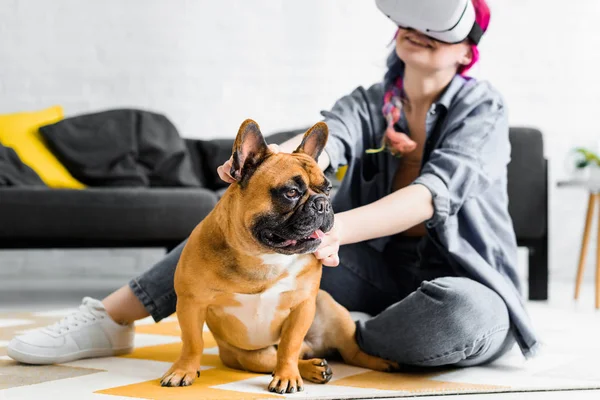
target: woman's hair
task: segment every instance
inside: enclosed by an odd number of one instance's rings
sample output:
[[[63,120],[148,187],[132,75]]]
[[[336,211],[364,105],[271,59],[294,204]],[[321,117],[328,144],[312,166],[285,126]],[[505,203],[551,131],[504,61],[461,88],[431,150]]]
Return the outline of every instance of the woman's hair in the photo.
[[[384,77],[384,84],[386,88],[390,88],[392,84],[396,81],[398,77],[402,76],[404,71],[404,62],[398,58],[394,49],[388,57],[387,62],[388,71],[386,73]],[[474,7],[475,15],[475,19],[484,32],[486,31],[489,25],[490,17],[490,10],[485,0],[471,0]],[[477,47],[474,43],[470,43],[472,54],[472,60],[470,64],[459,68],[458,73],[464,74],[479,60],[479,52]]]
[[[474,7],[475,13],[475,19],[478,24],[485,33],[489,25],[490,17],[490,11],[488,6],[485,0],[471,0]],[[471,63],[465,66],[460,68],[458,72],[462,74],[466,73],[479,59],[479,51],[477,45],[471,43],[470,45],[472,53],[472,59]]]

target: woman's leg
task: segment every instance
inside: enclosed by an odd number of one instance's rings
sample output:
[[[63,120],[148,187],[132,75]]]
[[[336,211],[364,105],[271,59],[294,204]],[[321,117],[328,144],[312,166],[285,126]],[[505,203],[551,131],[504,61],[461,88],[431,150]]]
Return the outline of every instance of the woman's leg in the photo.
[[[365,312],[376,317],[357,322],[357,338],[359,346],[367,353],[411,366],[435,366],[453,364],[459,366],[475,365],[490,361],[508,351],[515,342],[509,331],[509,320],[507,308],[501,298],[490,289],[468,278],[456,277],[453,271],[433,257],[434,262],[422,263],[418,253],[431,254],[431,250],[427,243],[408,239],[404,242],[390,244],[382,254],[364,243],[342,246],[340,250],[340,265],[334,268],[324,267],[321,288],[331,294],[334,299],[349,310]]]
[[[126,324],[151,315],[156,322],[174,313],[176,308],[176,294],[174,288],[174,276],[176,267],[186,242],[184,241],[170,252],[161,260],[151,268],[102,300],[102,302],[111,318],[118,323]]]
[[[89,357],[109,356],[127,353],[133,350],[134,329],[132,322],[150,315],[157,321],[170,315],[175,311],[176,299],[174,288],[174,273],[185,242],[177,247],[150,269],[131,281],[127,286],[122,287],[105,298],[103,302],[89,298],[85,298],[77,311],[51,326],[34,330],[14,338],[7,347],[7,352],[14,360],[32,364],[46,364],[61,363]]]
[[[384,255],[365,243],[358,243],[339,247],[340,266],[335,267],[323,267],[320,288],[326,291],[340,304],[350,311],[356,311],[374,315],[379,313],[389,306],[400,301],[418,287],[420,283],[416,274],[416,269],[418,265],[418,256],[413,246],[406,246],[398,251],[395,265],[390,265],[386,260]]]
[[[498,357],[510,349],[514,343],[512,336],[509,331],[510,325],[508,311],[502,299],[494,291],[471,279],[458,277],[443,277],[428,281],[424,281],[416,291],[370,320],[358,322],[357,329],[357,340],[360,347],[368,353],[395,361],[403,365],[430,367],[446,365],[468,366],[486,363]]]
[[[135,321],[149,316],[149,313],[128,284],[118,289],[110,294],[102,300],[103,305],[104,305],[109,316],[116,322],[123,325],[131,323]]]

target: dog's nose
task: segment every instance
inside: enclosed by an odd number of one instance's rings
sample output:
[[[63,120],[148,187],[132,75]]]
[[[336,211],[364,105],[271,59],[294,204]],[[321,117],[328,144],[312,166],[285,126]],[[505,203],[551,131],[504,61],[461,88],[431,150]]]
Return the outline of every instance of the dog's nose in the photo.
[[[329,211],[329,207],[330,207],[328,200],[324,197],[318,197],[314,200],[313,205],[314,208],[318,214],[322,214]]]

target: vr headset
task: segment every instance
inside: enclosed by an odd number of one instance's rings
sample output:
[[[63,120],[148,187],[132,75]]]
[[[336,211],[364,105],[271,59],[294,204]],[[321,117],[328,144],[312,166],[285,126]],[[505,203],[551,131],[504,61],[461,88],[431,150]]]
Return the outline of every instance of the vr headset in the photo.
[[[450,44],[459,43],[468,37],[474,44],[478,44],[483,34],[483,30],[475,20],[475,11],[471,0],[376,0],[377,7],[400,28],[416,30],[436,40]]]

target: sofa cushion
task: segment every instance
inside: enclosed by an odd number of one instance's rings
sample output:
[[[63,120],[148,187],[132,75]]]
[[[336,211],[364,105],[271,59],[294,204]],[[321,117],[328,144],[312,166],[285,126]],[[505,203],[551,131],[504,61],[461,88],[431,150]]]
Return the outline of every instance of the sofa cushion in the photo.
[[[203,187],[213,190],[218,190],[228,187],[228,184],[220,179],[217,173],[217,168],[231,157],[234,138],[230,139],[201,140],[193,139],[187,139],[186,144],[191,157],[192,167],[198,176]]]
[[[78,115],[40,128],[40,133],[46,140],[50,149],[70,172],[82,182],[90,186],[137,187],[141,186],[162,187],[200,187],[199,182],[191,167],[184,141],[174,125],[165,115],[140,109],[111,109],[104,111]]]
[[[155,188],[151,189],[139,188],[114,189],[58,190],[43,188],[5,188],[0,191],[0,247],[84,247],[88,244],[98,247],[127,245],[133,247],[137,245],[158,245],[171,241],[179,241],[187,237],[196,225],[212,210],[217,200],[216,194],[205,189],[189,189],[177,188],[163,189]]]
[[[16,153],[12,148],[3,146],[0,142],[0,187],[11,186],[46,186],[37,173],[27,165],[23,163]]]

